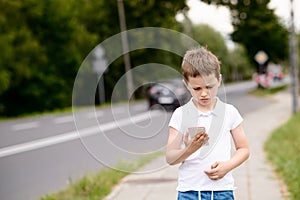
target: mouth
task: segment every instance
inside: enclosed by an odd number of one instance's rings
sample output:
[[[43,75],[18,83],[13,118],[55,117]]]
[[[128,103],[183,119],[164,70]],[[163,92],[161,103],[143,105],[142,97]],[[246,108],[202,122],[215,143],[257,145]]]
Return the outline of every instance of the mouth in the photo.
[[[205,102],[209,101],[209,99],[207,98],[203,98],[201,99],[200,100],[200,101]]]
[[[210,100],[210,98],[194,98],[194,100],[200,103],[200,102],[205,104],[209,102]]]

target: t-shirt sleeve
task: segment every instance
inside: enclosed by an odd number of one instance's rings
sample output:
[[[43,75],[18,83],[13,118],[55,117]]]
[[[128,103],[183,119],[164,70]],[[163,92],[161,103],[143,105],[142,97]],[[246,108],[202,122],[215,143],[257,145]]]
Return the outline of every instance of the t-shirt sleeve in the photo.
[[[232,105],[231,104],[229,108],[230,112],[231,123],[230,130],[232,130],[236,128],[236,127],[242,123],[243,119],[241,115],[237,109],[238,108],[236,108]]]
[[[182,125],[181,127],[182,121],[182,108],[180,107],[176,109],[173,113],[169,123],[169,127],[171,127],[175,129],[181,133],[183,133],[181,129],[182,129]]]

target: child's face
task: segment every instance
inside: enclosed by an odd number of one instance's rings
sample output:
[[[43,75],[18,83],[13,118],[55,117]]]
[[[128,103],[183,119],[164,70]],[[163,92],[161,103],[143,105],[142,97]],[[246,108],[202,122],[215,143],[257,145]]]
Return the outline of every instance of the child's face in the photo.
[[[207,76],[203,76],[189,77],[189,79],[186,83],[188,89],[193,97],[194,100],[201,106],[210,106],[212,103],[217,94],[218,88],[220,86],[221,80],[221,76],[218,81],[214,74],[212,74]]]

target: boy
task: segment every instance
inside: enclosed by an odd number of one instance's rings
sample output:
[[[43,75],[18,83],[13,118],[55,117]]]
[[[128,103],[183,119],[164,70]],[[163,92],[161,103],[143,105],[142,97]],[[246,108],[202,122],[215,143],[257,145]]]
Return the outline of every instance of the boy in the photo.
[[[245,161],[249,156],[249,150],[246,137],[243,128],[241,124],[243,120],[237,109],[233,106],[222,102],[216,95],[222,79],[220,72],[220,63],[216,56],[205,48],[201,47],[187,51],[183,59],[182,68],[183,80],[192,96],[191,100],[185,105],[176,109],[173,114],[169,124],[170,129],[166,153],[166,159],[169,165],[174,165],[180,163],[177,188],[178,192],[178,200],[191,199],[199,199],[204,200],[208,199],[223,200],[228,200],[233,199],[234,182],[231,171]],[[192,127],[204,127],[205,131],[200,132],[193,136],[191,136],[188,130]],[[231,158],[231,137],[233,140],[236,150]]]

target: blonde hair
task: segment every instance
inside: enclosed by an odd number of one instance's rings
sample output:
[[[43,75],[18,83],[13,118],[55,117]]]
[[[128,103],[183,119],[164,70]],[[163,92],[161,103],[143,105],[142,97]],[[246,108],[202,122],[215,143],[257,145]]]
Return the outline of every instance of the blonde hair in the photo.
[[[220,77],[220,62],[216,56],[206,48],[202,47],[199,47],[188,50],[184,56],[182,64],[182,74],[185,80],[188,81],[189,76],[193,77],[205,75],[206,76],[213,74],[215,74],[215,76],[219,81]]]

